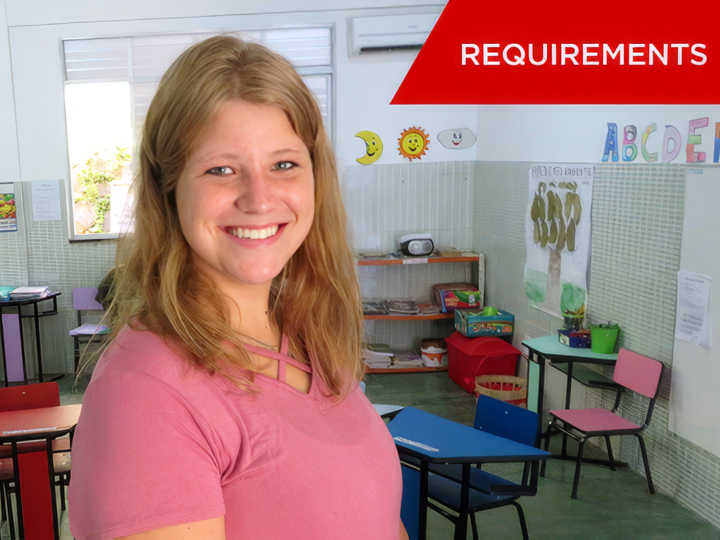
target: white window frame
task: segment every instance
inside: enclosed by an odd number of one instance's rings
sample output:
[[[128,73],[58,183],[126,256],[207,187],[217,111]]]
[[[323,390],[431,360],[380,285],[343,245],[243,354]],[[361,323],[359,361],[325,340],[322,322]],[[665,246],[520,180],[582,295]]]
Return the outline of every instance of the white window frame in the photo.
[[[195,43],[216,35],[225,34],[233,34],[273,46],[264,39],[269,33],[299,30],[325,30],[329,39],[326,64],[316,65],[293,65],[301,77],[323,77],[327,79],[327,97],[324,104],[319,100],[327,132],[333,145],[335,137],[335,109],[336,105],[335,92],[335,37],[334,26],[330,24],[305,25],[260,28],[256,30],[185,32],[174,32],[170,33],[115,36],[108,36],[64,39],[62,46],[63,70],[65,77],[65,85],[126,81],[130,84],[132,129],[134,136],[133,145],[137,143],[137,136],[139,132],[139,118],[144,118],[147,109],[138,115],[138,103],[135,99],[135,92],[143,84],[154,85],[153,95],[161,76],[169,65],[163,68],[159,76],[143,77],[135,76],[133,49],[133,40],[172,38],[173,37],[189,37],[191,41],[182,50]],[[84,41],[119,40],[125,39],[127,43],[126,74],[101,77],[86,78],[69,76],[65,44],[71,42],[76,43]],[[119,238],[117,232],[77,234],[75,228],[75,212],[72,187],[72,165],[68,158],[68,184],[67,195],[69,199],[69,241],[90,241]],[[134,158],[136,153],[131,152]]]

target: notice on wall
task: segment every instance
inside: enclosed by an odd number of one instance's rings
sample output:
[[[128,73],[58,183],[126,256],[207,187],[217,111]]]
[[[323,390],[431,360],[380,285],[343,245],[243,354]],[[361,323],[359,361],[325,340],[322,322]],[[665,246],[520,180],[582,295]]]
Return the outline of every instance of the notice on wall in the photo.
[[[529,304],[557,317],[583,320],[587,298],[587,272],[590,255],[591,210],[593,182],[593,167],[588,165],[538,165],[531,167],[529,177],[529,201],[525,219],[527,256],[525,270],[525,286]]]
[[[13,185],[11,184],[0,184],[0,232],[13,232],[17,231],[17,209]]]
[[[676,318],[675,338],[697,344],[706,347],[710,347],[710,313],[709,309],[710,303],[711,278],[700,274],[683,271],[678,271],[678,278],[677,309]]]
[[[32,208],[34,221],[61,221],[60,188],[58,179],[51,181],[40,181],[32,182]]]

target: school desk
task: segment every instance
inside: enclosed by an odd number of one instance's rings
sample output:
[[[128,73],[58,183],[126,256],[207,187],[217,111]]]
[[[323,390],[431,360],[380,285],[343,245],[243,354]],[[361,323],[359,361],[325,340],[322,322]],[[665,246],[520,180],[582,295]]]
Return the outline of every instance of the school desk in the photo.
[[[0,444],[11,445],[17,506],[18,524],[21,538],[40,540],[59,540],[59,529],[56,503],[53,484],[55,475],[51,472],[53,460],[52,449],[52,440],[70,433],[78,422],[82,405],[81,404],[16,411],[0,412]],[[45,439],[46,445],[41,451],[24,452],[22,442],[27,441]],[[35,450],[37,445],[29,445]]]
[[[58,314],[57,298],[62,292],[53,292],[45,296],[20,299],[0,299],[0,342],[0,351],[2,358],[5,386],[14,383],[29,384],[25,359],[24,341],[21,322],[24,319],[32,319],[34,323],[34,332],[35,346],[37,353],[37,370],[38,382],[47,382],[59,379],[63,375],[53,375],[49,376],[43,373],[43,361],[40,334],[39,318]],[[52,308],[44,311],[39,311],[38,304],[46,301],[52,301]],[[32,314],[22,314],[22,306],[32,306]],[[5,313],[6,309],[10,313]]]
[[[466,539],[470,483],[470,465],[481,463],[497,463],[532,462],[530,476],[527,484],[522,485],[522,495],[532,495],[536,493],[540,461],[548,458],[550,454],[543,450],[484,432],[434,415],[411,407],[406,407],[389,422],[388,427],[400,455],[406,454],[421,460],[420,480],[419,539],[425,540],[426,535],[429,463],[462,464],[463,477],[461,487],[461,511],[456,529],[456,538]]]
[[[572,380],[577,379],[585,386],[611,390],[617,390],[617,385],[612,380],[587,368],[583,368],[582,364],[593,364],[609,366],[614,366],[617,360],[617,354],[606,354],[593,352],[590,348],[573,348],[559,342],[557,334],[523,341],[523,345],[528,348],[530,361],[535,362],[539,365],[539,378],[537,396],[537,412],[542,415],[544,398],[545,366],[549,363],[567,375],[564,408],[569,409],[570,405]],[[564,459],[568,458],[566,451],[567,440],[564,434],[561,455],[556,456]],[[582,461],[607,464],[607,460],[584,459]],[[622,466],[627,464],[616,461],[615,466]],[[542,430],[542,421],[539,425],[539,430]],[[577,459],[571,456],[571,460]]]

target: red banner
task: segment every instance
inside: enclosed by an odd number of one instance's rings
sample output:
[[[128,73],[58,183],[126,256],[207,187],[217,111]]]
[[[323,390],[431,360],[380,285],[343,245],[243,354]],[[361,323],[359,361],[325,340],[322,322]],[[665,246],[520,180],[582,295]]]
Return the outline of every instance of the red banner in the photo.
[[[715,104],[720,103],[720,1],[608,2],[559,1],[545,2],[490,2],[471,0],[450,0],[393,99],[392,104]]]

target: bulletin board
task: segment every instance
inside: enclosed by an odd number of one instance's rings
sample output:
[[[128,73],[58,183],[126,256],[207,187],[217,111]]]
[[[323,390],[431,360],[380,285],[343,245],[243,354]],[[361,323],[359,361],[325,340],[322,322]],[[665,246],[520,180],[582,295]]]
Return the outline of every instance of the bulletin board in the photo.
[[[710,347],[706,348],[686,341],[674,340],[669,426],[670,430],[715,455],[720,457],[720,354],[720,251],[717,240],[720,229],[720,168],[715,167],[687,168],[686,194],[680,265],[680,270],[706,275],[713,280],[710,297]]]

